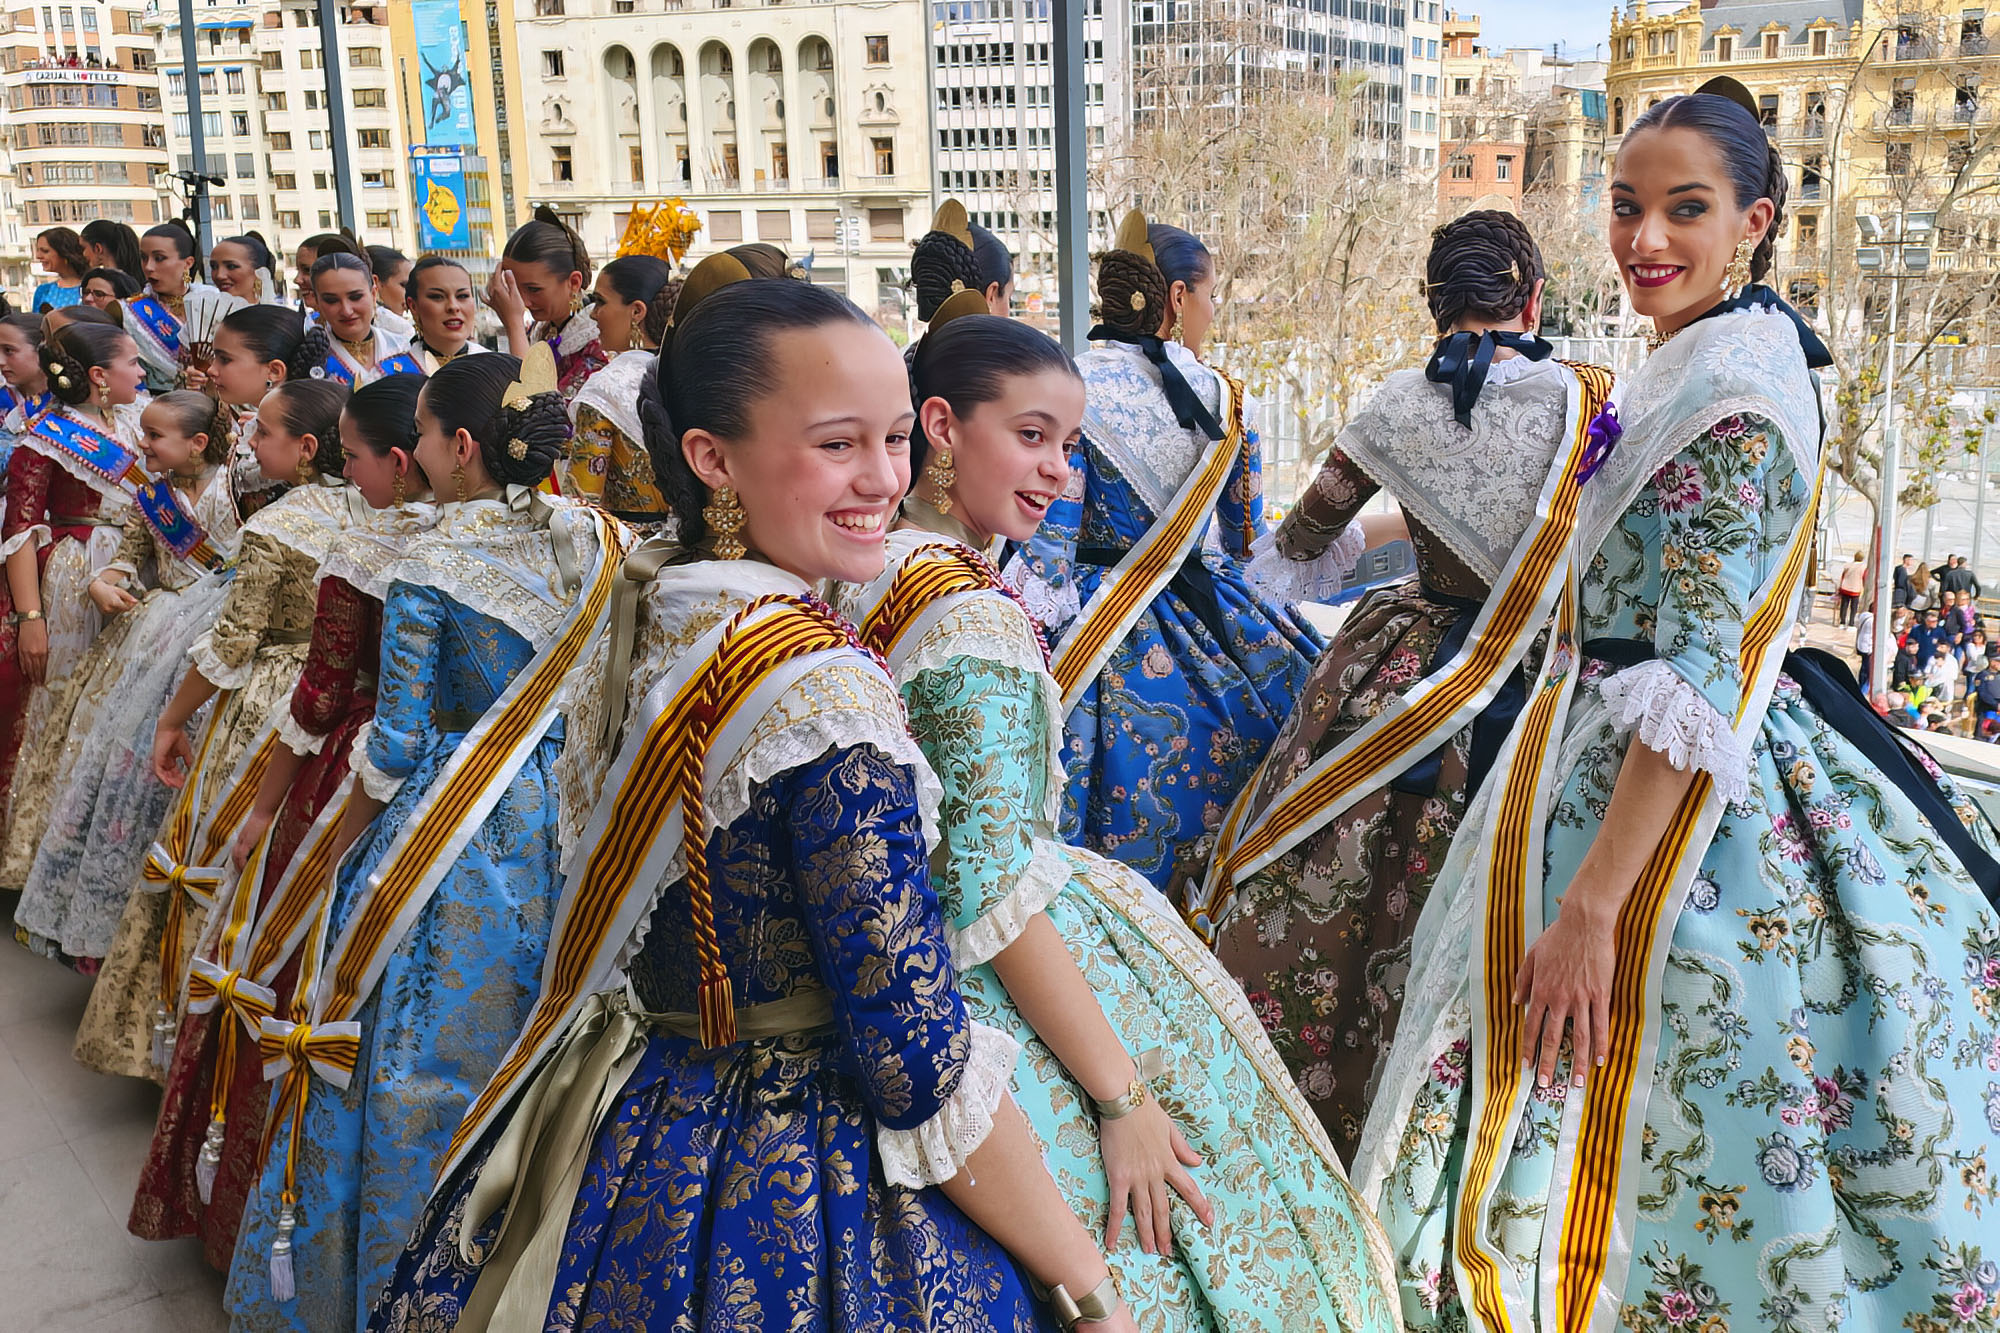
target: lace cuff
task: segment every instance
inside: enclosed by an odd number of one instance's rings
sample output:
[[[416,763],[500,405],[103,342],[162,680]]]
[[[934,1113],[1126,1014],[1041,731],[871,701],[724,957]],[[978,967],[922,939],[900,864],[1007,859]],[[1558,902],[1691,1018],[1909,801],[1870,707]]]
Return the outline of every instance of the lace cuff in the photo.
[[[1629,667],[1599,682],[1599,689],[1613,721],[1621,730],[1635,728],[1638,741],[1665,756],[1676,770],[1698,769],[1709,773],[1718,793],[1728,802],[1746,799],[1749,790],[1750,754],[1733,729],[1708,698],[1678,674],[1666,661],[1652,660]]]
[[[1253,588],[1268,598],[1287,604],[1326,601],[1338,595],[1346,585],[1355,564],[1367,548],[1367,538],[1359,521],[1350,522],[1320,555],[1308,560],[1291,560],[1277,549],[1275,531],[1266,532],[1255,541],[1245,573]]]
[[[293,715],[288,700],[278,710],[277,736],[280,741],[296,755],[303,757],[318,754],[324,746],[326,737],[309,732]]]
[[[1058,588],[1046,581],[1023,560],[1017,558],[1003,575],[1020,595],[1029,612],[1051,636],[1055,636],[1080,614],[1081,604],[1074,583]]]
[[[898,1131],[877,1125],[876,1142],[887,1182],[912,1189],[940,1184],[957,1176],[969,1156],[983,1143],[990,1132],[998,1102],[1008,1089],[1021,1048],[1015,1040],[997,1029],[968,1019],[970,1055],[959,1083],[934,1116],[912,1129]]]
[[[954,966],[961,971],[989,961],[1019,937],[1030,921],[1058,895],[1071,878],[1072,866],[1059,843],[1037,838],[1028,865],[999,899],[962,930],[947,929]]]
[[[245,687],[251,679],[255,657],[237,666],[231,666],[221,659],[214,646],[212,632],[205,632],[189,649],[189,657],[195,670],[219,690],[233,690]]]
[[[52,528],[46,524],[33,524],[0,543],[0,560],[3,560],[22,548],[31,546],[36,549],[49,544],[53,539]]]
[[[350,769],[356,776],[363,791],[369,798],[386,803],[393,800],[403,784],[403,779],[389,774],[380,769],[369,759],[367,751],[372,736],[373,722],[368,722],[361,727],[353,740],[349,757]]]

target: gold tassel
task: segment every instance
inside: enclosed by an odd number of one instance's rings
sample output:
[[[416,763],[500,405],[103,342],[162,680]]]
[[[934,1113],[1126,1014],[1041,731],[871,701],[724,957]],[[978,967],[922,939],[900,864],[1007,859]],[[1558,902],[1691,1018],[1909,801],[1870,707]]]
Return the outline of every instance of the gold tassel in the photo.
[[[734,1044],[737,1039],[736,1016],[731,978],[726,973],[713,979],[703,981],[698,988],[697,1009],[703,1046],[713,1049]]]

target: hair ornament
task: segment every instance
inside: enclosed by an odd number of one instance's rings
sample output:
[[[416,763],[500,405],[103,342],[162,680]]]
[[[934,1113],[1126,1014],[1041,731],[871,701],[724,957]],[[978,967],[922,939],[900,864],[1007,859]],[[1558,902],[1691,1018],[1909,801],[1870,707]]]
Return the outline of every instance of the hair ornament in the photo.
[[[962,316],[985,314],[989,312],[984,296],[980,293],[962,287],[939,305],[927,325],[927,333],[934,333],[953,320]]]
[[[810,281],[810,261],[800,261],[794,260],[787,266],[786,273],[788,278],[798,281]]]
[[[520,378],[509,384],[502,396],[502,402],[509,411],[522,412],[529,408],[535,395],[558,391],[558,376],[553,352],[546,341],[537,340],[522,361]],[[524,457],[526,446],[519,440],[510,441],[509,451],[517,459]],[[513,453],[515,446],[520,446],[521,453]]]
[[[1758,117],[1759,111],[1756,99],[1744,84],[1733,78],[1725,75],[1708,79],[1695,90],[1696,95],[1709,95],[1721,97],[1740,106],[1754,118]]]
[[[517,461],[525,460],[528,452],[528,443],[520,437],[513,437],[508,441],[507,452],[510,457]]]
[[[751,274],[741,260],[725,252],[709,256],[694,267],[685,280],[677,297],[669,326],[676,325],[686,318],[701,301],[723,287],[738,282],[750,280]]]
[[[1129,299],[1129,303],[1132,310],[1137,311],[1143,311],[1147,304],[1145,295],[1141,292],[1134,290]]]
[[[1142,211],[1135,207],[1125,215],[1115,235],[1113,248],[1142,258],[1149,263],[1158,263],[1148,237],[1148,222]],[[1136,304],[1135,309],[1144,308]]]
[[[938,210],[933,219],[930,230],[947,234],[957,240],[969,251],[974,250],[974,240],[970,227],[969,216],[963,204],[956,199],[948,199]]]
[[[1507,273],[1509,280],[1517,283],[1521,281],[1521,273],[1518,260],[1510,263]]]
[[[967,289],[962,279],[954,278],[950,285],[951,294],[955,294],[963,292]]]

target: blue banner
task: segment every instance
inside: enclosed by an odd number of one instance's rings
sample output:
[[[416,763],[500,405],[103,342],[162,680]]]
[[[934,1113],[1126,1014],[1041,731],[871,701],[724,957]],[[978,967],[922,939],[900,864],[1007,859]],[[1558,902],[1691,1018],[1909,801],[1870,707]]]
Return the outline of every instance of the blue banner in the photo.
[[[418,223],[420,248],[429,251],[455,251],[468,249],[473,245],[466,198],[466,187],[463,158],[457,153],[419,153],[411,155],[412,177]]]
[[[457,0],[413,0],[414,29],[424,84],[423,103],[424,132],[420,140],[427,145],[442,147],[467,147],[476,144],[471,108],[466,36]]]

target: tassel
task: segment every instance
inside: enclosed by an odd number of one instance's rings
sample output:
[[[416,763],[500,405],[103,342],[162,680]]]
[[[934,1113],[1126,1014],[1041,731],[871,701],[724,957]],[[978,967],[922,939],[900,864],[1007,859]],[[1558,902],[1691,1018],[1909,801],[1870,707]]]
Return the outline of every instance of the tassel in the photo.
[[[198,1196],[204,1207],[211,1202],[214,1183],[218,1173],[225,1133],[225,1120],[219,1117],[210,1122],[195,1168],[195,1176]]]
[[[171,1040],[172,1024],[171,1017],[164,1005],[157,1005],[153,1014],[151,1060],[156,1067],[164,1071],[168,1068],[171,1056]]]
[[[731,979],[726,973],[716,978],[702,982],[698,989],[697,1008],[703,1045],[709,1049],[735,1044],[737,1038],[736,1016]]]
[[[293,1250],[292,1234],[295,1224],[295,1212],[290,1204],[281,1207],[278,1220],[277,1236],[272,1246],[269,1275],[272,1298],[281,1304],[295,1300],[296,1293],[292,1254]]]

